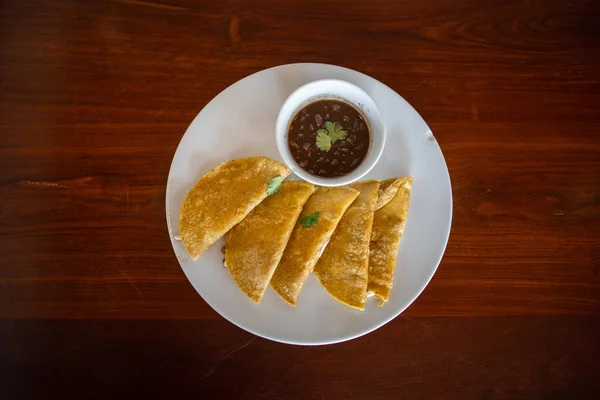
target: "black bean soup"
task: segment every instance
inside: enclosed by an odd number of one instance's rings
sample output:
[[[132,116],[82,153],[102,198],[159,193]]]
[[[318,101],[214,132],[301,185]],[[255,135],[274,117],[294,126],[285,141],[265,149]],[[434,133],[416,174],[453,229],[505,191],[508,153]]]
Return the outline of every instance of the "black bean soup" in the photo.
[[[321,177],[338,177],[350,173],[362,163],[368,153],[370,144],[370,134],[368,125],[359,111],[346,102],[338,100],[320,100],[308,104],[295,115],[288,128],[288,144],[292,155],[299,165],[311,174]]]

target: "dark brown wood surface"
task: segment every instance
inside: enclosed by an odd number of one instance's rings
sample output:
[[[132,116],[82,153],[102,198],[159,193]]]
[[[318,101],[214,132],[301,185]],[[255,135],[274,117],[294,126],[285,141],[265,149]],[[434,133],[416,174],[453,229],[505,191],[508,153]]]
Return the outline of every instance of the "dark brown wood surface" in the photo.
[[[600,392],[600,1],[485,0],[255,1],[130,0],[100,1],[4,1],[1,15],[0,74],[0,398],[103,398],[130,395],[157,398],[262,398],[290,399],[381,398],[465,399],[536,398],[594,398]],[[384,82],[407,99],[429,123],[445,155],[453,185],[454,219],[446,255],[428,288],[403,315],[370,335],[344,344],[322,347],[288,346],[257,338],[222,319],[199,297],[183,275],[171,248],[165,222],[165,186],[172,156],[188,124],[207,102],[230,84],[261,69],[292,62],[324,62],[354,68]]]

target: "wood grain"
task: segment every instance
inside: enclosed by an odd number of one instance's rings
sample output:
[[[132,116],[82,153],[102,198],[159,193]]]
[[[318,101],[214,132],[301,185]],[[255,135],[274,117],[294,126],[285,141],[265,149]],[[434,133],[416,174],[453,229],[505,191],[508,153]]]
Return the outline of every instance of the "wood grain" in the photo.
[[[44,367],[83,379],[83,356],[99,357],[97,375],[115,365],[120,373],[134,370],[135,383],[160,373],[148,366],[150,347],[158,347],[175,383],[185,379],[213,392],[229,384],[225,371],[238,377],[242,384],[222,393],[236,396],[285,398],[284,387],[306,394],[305,398],[356,397],[392,397],[405,389],[406,397],[441,398],[572,397],[598,387],[588,372],[597,365],[600,298],[600,1],[493,0],[371,1],[209,1],[175,0],[56,1],[6,0],[0,15],[0,310],[3,344],[0,356],[13,367],[3,369],[4,382],[16,392],[27,394],[27,377],[36,382],[30,390],[65,389],[64,381],[51,382]],[[440,346],[434,348],[420,326],[400,319],[365,338],[332,348],[298,349],[278,346],[259,339],[223,362],[201,382],[199,376],[212,368],[209,362],[193,359],[197,351],[224,355],[253,338],[222,320],[195,292],[185,278],[170,247],[164,214],[165,186],[171,159],[185,129],[202,107],[229,84],[262,69],[291,62],[320,62],[342,65],[369,74],[403,95],[429,123],[444,153],[453,183],[454,219],[447,252],[432,282],[404,315],[432,326]],[[286,358],[293,360],[285,377],[269,393],[268,378],[285,369]],[[422,377],[410,367],[409,355],[429,362]],[[117,372],[108,372],[109,387],[119,388]],[[504,338],[498,333],[518,329],[520,339]],[[105,340],[116,345],[108,355],[102,352]],[[377,357],[387,358],[382,372],[375,368]],[[498,355],[493,367],[485,362],[488,353]],[[67,349],[63,358],[45,346]],[[469,337],[469,325],[484,333]],[[130,363],[122,350],[133,346]],[[71,347],[80,335],[92,335]],[[364,362],[351,364],[354,353]],[[362,378],[371,385],[357,386]]]
[[[365,399],[403,398],[434,399],[498,399],[513,398],[534,399],[591,398],[600,391],[597,372],[600,367],[600,321],[590,316],[548,316],[544,317],[441,317],[412,319],[400,316],[387,327],[362,338],[333,346],[303,347],[278,344],[249,334],[221,319],[205,321],[183,320],[16,320],[0,322],[0,340],[13,344],[0,354],[0,388],[18,398],[78,397],[106,399],[118,393],[118,397],[152,398],[271,399]]]

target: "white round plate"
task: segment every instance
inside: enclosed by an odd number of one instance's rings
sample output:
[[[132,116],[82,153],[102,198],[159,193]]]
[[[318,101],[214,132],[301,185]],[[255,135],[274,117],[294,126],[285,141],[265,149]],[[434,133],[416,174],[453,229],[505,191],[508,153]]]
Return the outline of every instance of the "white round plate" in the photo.
[[[429,127],[416,111],[399,95],[381,82],[359,72],[332,65],[307,63],[285,65],[261,71],[236,82],[218,95],[201,110],[183,136],[172,161],[166,189],[166,216],[172,244],[182,269],[193,286],[209,305],[230,322],[256,335],[279,342],[304,345],[328,344],[350,340],[375,330],[399,315],[418,297],[433,276],[445,250],[450,230],[452,215],[452,196],[450,179],[443,155]],[[374,299],[368,300],[365,311],[353,309],[333,300],[311,274],[304,286],[295,308],[287,304],[268,288],[260,304],[255,304],[240,291],[223,264],[223,238],[195,261],[191,260],[180,241],[174,239],[179,233],[179,211],[185,195],[202,175],[226,160],[257,155],[267,156],[280,161],[275,138],[275,123],[281,105],[296,88],[311,81],[329,78],[345,80],[357,85],[369,93],[378,104],[387,130],[387,141],[379,163],[362,179],[384,179],[408,175],[413,177],[411,200],[405,232],[399,250],[390,301],[381,308]]]

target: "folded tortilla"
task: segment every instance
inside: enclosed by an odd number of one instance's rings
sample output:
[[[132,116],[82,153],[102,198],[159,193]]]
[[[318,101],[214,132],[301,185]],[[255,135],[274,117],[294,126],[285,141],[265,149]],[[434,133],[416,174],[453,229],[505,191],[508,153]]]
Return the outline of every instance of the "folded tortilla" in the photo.
[[[342,303],[358,309],[364,309],[368,280],[369,247],[375,208],[378,197],[379,181],[372,180],[353,183],[350,187],[359,191],[359,195],[353,203],[348,207],[314,269],[314,275],[330,295]]]
[[[402,178],[394,178],[382,182],[379,189],[379,197],[376,204],[375,211],[381,208],[392,200],[396,194],[400,186],[404,182]]]
[[[303,209],[298,222],[295,227],[279,264],[272,278],[270,285],[279,296],[291,305],[295,306],[300,292],[306,280],[313,269],[324,247],[327,243],[345,211],[358,195],[359,191],[346,187],[319,187],[306,203]],[[302,222],[304,217],[314,216],[318,212],[317,222],[310,226],[303,226]]]
[[[254,301],[259,303],[282,256],[293,229],[305,203],[315,190],[313,185],[304,181],[287,181],[282,183],[278,192],[268,197],[253,210],[238,224],[226,234],[225,263],[236,283],[245,294]]]
[[[240,221],[267,196],[267,186],[270,180],[276,177],[285,178],[290,174],[290,170],[282,164],[266,157],[258,156],[227,161],[210,171],[200,179],[187,195],[182,205],[180,213],[180,233],[185,248],[194,261],[209,247]]]
[[[404,230],[408,213],[412,183],[412,177],[402,177],[396,195],[385,205],[374,213],[374,218],[371,238],[368,279],[368,291],[373,292],[375,297],[379,299],[380,306],[388,301],[393,282],[393,276],[399,246]]]

